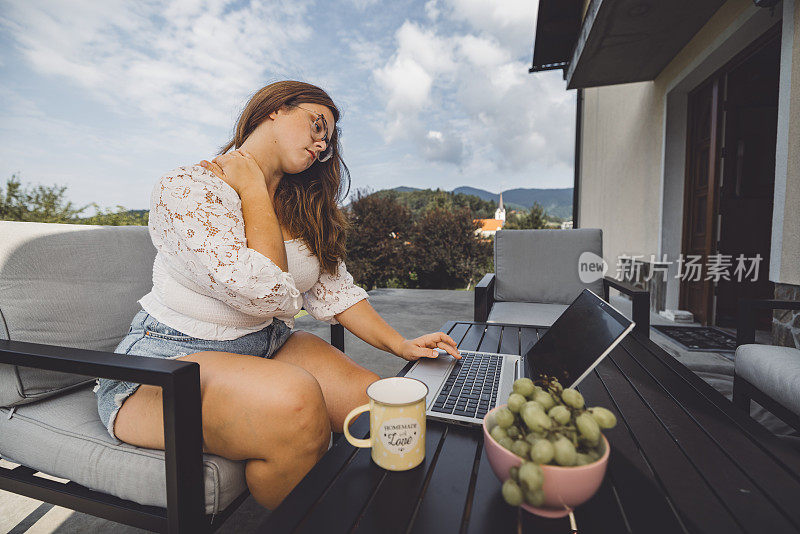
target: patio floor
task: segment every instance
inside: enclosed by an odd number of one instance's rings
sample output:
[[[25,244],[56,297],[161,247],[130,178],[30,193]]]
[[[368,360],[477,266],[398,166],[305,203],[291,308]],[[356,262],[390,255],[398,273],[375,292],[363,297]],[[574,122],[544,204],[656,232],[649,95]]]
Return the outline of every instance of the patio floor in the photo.
[[[474,292],[467,291],[384,289],[370,291],[370,301],[379,313],[404,336],[411,338],[434,331],[449,320],[472,320]],[[87,532],[140,533],[144,531],[6,492],[0,491],[0,532],[41,534],[46,533],[70,534]],[[687,351],[659,332],[651,329],[651,338],[668,352],[726,396],[731,399],[733,369],[732,353],[727,357],[721,353]],[[404,365],[405,361],[377,350],[346,331],[345,346],[347,354],[358,363],[383,377],[394,376]],[[266,512],[250,496],[217,532],[221,533],[248,532],[264,519]],[[751,415],[776,434],[790,434],[790,428],[755,404]],[[296,320],[296,328],[314,333],[325,339],[329,339],[329,327],[308,316]],[[611,296],[612,305],[630,317],[630,301],[620,296]],[[655,314],[651,314],[651,324],[675,324]],[[768,335],[758,332],[761,337],[758,342],[769,343]],[[788,438],[800,442],[799,438]]]

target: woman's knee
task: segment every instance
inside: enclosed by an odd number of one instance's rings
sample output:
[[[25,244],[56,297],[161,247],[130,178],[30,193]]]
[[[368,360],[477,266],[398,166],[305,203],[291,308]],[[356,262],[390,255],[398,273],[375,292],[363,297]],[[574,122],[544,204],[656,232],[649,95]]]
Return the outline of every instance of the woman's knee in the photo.
[[[324,453],[330,440],[331,428],[326,405],[320,385],[312,375],[303,369],[297,368],[288,379],[281,384],[279,407],[285,427],[283,431],[284,437],[297,451],[305,455],[309,450]]]

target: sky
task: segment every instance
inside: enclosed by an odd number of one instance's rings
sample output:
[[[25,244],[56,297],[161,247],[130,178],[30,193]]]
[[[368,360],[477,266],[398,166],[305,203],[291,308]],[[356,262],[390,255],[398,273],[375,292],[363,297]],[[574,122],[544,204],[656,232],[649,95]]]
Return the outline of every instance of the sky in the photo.
[[[575,91],[567,91],[560,70],[530,74],[537,5],[536,0],[337,0],[333,1],[117,0],[0,0],[0,188],[15,173],[24,183],[67,186],[67,198],[80,207],[94,202],[104,207],[148,208],[151,190],[159,177],[173,168],[212,158],[229,139],[239,114],[252,93],[271,82],[286,79],[303,80],[326,89],[341,111],[342,155],[351,172],[351,190],[375,191],[400,186],[449,189],[467,185],[496,193],[513,188],[572,187],[575,111]]]

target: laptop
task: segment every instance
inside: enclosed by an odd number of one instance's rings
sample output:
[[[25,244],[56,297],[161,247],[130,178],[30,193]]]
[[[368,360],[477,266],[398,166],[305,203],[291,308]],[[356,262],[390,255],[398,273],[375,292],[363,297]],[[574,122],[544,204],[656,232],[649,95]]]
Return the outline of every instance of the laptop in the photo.
[[[445,353],[434,359],[422,358],[415,363],[405,376],[423,381],[430,389],[426,401],[426,414],[429,418],[462,425],[480,425],[487,412],[499,404],[504,404],[512,390],[514,380],[526,376],[534,379],[542,374],[556,377],[564,387],[575,387],[636,325],[591,291],[585,288],[581,293],[544,334],[517,355],[460,350],[461,361]]]

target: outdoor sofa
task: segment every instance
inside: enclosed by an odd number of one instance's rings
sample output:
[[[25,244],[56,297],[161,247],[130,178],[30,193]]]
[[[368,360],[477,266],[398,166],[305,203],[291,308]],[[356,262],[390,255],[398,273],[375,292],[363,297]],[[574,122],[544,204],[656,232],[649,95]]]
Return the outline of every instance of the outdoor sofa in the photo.
[[[111,352],[128,331],[131,319],[139,308],[137,300],[151,289],[155,251],[146,227],[113,227],[0,221],[0,458],[21,465],[13,468],[0,466],[0,489],[152,531],[193,533],[214,531],[249,495],[244,474],[245,463],[202,453],[199,365],[191,362],[115,354]],[[93,387],[96,377],[114,378],[163,387],[166,452],[130,446],[111,437],[99,419]],[[343,328],[339,325],[332,326],[332,343],[343,350]],[[71,481],[66,483],[36,476],[37,471]]]
[[[800,433],[800,349],[790,347],[755,344],[756,310],[800,310],[800,301],[742,299],[739,303],[737,334],[737,348],[735,354],[734,371],[733,402],[749,414],[752,399]]]
[[[494,244],[495,273],[487,273],[475,288],[474,321],[479,322],[551,326],[583,289],[588,289],[609,301],[609,288],[613,288],[632,298],[632,320],[636,323],[635,332],[649,337],[649,292],[596,271],[596,275],[586,272],[585,277],[592,280],[583,283],[579,274],[579,262],[587,264],[585,253],[592,253],[588,257],[602,258],[602,229],[571,229],[559,230],[541,229],[537,230],[501,230],[496,233]]]

